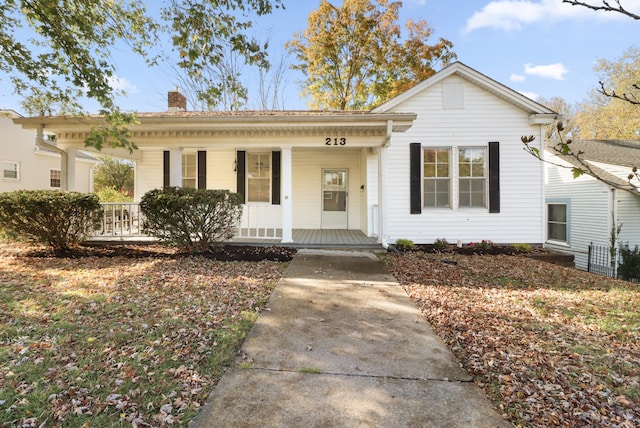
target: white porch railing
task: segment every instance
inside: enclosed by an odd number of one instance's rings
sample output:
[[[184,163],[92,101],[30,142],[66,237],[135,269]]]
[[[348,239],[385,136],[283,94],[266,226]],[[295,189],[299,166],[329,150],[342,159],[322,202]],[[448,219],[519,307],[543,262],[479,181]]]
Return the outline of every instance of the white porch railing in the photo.
[[[93,232],[93,236],[97,238],[106,237],[147,237],[142,232],[142,227],[144,223],[144,217],[137,202],[115,203],[101,203],[104,211],[100,228]],[[237,231],[236,238],[280,239],[282,235],[281,228],[281,209],[279,205],[263,204],[243,205],[243,213]]]
[[[237,238],[281,239],[282,235],[281,224],[282,214],[280,205],[264,204],[245,204],[243,207],[243,214],[238,229]]]
[[[93,237],[142,237],[147,235],[142,233],[142,228],[144,221],[144,217],[139,207],[139,203],[133,202],[127,202],[123,203],[115,202],[109,202],[107,203],[101,203],[104,211],[103,214],[101,227],[93,233]]]

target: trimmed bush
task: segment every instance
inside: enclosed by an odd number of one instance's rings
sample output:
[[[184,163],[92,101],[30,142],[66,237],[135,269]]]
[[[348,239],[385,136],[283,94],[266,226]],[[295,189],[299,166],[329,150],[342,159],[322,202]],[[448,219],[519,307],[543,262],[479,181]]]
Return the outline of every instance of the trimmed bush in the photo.
[[[81,242],[94,230],[100,226],[102,211],[98,197],[94,194],[87,194],[76,192],[66,192],[54,190],[22,190],[12,192],[0,193],[0,228],[6,237],[13,240],[21,240],[49,245],[57,254],[67,251]]]
[[[408,239],[398,239],[395,244],[396,248],[401,251],[407,251],[413,249],[415,245],[413,241]]]
[[[241,199],[239,194],[224,190],[212,190],[169,187],[149,191],[141,198],[140,207],[145,217],[143,232],[188,251],[193,252],[201,252],[218,249],[222,241],[234,237],[242,212]]]

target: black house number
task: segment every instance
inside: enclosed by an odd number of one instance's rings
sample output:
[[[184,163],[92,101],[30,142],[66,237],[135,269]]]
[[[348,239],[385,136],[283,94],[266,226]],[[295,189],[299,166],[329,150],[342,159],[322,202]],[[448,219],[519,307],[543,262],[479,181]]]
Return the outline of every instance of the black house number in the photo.
[[[338,145],[342,146],[346,145],[346,137],[336,138],[327,137],[325,140],[325,145],[330,146],[338,146]]]

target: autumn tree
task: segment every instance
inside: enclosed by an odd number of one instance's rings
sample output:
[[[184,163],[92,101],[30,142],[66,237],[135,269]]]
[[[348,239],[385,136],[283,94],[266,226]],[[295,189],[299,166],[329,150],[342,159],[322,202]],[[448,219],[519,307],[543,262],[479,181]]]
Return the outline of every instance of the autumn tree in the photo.
[[[588,102],[584,103],[576,117],[576,122],[580,129],[580,138],[611,139],[640,139],[640,117],[637,105],[620,97],[611,97],[610,93],[623,94],[630,100],[638,101],[637,83],[640,82],[640,49],[631,47],[615,60],[599,59],[594,69],[599,72],[600,82],[600,89],[592,91]]]
[[[337,7],[325,0],[321,0],[319,7],[309,15],[307,29],[303,32],[297,32],[287,46],[290,53],[294,55],[296,63],[292,67],[302,72],[306,77],[301,86],[303,95],[311,97],[311,107],[322,109],[367,109],[386,101],[434,74],[436,69],[456,58],[452,50],[452,42],[442,38],[432,45],[427,44],[435,31],[423,20],[417,22],[407,21],[404,34],[397,22],[402,2],[385,0],[345,0],[342,7]]]
[[[558,134],[558,129],[555,124],[545,125],[545,140],[557,140],[561,138],[565,139],[568,137],[575,136],[578,130],[577,126],[575,123],[576,107],[568,103],[564,98],[558,97],[553,97],[549,99],[540,98],[536,101],[562,116],[563,124],[562,134]]]
[[[163,35],[168,34],[180,67],[192,78],[196,79],[202,75],[202,71],[219,63],[224,56],[223,46],[228,45],[248,62],[262,67],[267,65],[265,47],[247,35],[252,25],[250,17],[253,12],[258,15],[269,14],[273,7],[282,7],[282,0],[168,0],[162,8],[158,19],[153,17],[147,11],[145,3],[121,0],[69,0],[62,2],[51,0],[5,0],[0,3],[0,76],[9,79],[15,93],[26,99],[30,114],[68,113],[81,114],[83,110],[80,100],[84,97],[97,101],[105,120],[104,126],[96,128],[85,143],[98,149],[106,144],[132,150],[136,147],[130,140],[126,125],[135,122],[135,116],[120,111],[115,100],[118,91],[112,88],[118,67],[112,56],[115,50],[127,49],[143,57],[150,66],[168,58],[154,49]],[[208,99],[214,99],[226,82],[221,81],[212,83],[203,96]]]
[[[636,109],[640,103],[640,73],[638,73],[639,57],[637,48],[630,48],[619,61],[612,62],[601,59],[596,67],[601,73],[602,79],[599,83],[599,89],[592,93],[591,103],[581,106],[581,111],[575,115],[575,126],[580,138],[630,138],[637,139],[640,128]],[[572,148],[572,139],[568,138],[566,126],[561,119],[555,125],[555,134],[558,138],[551,147],[553,152],[571,160],[573,165],[569,167],[575,177],[587,174],[613,187],[632,192],[635,196],[640,196],[640,173],[636,165],[631,169],[627,177],[628,186],[621,186],[602,175],[585,157],[583,152]],[[635,20],[640,20],[640,16],[626,8],[621,0],[582,1],[576,0],[563,0],[564,3],[597,11],[620,13]],[[540,150],[530,144],[536,139],[530,135],[521,137],[525,150],[539,159],[543,160]],[[621,122],[616,115],[626,115]],[[553,165],[564,166],[560,164]]]

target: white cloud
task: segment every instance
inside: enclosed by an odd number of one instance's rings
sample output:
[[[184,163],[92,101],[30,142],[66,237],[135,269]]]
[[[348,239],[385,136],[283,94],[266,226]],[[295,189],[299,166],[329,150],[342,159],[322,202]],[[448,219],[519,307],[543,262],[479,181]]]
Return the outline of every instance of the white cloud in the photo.
[[[536,93],[532,92],[522,91],[517,91],[521,94],[535,101],[536,100],[540,97],[540,95]]]
[[[538,22],[552,22],[573,19],[597,19],[601,20],[622,19],[630,19],[621,14],[609,12],[596,12],[585,7],[564,4],[559,0],[541,0],[537,1],[527,0],[495,0],[490,2],[481,10],[474,13],[467,21],[465,29],[467,33],[483,28],[491,28],[509,31],[520,30],[526,25]],[[640,0],[627,0],[624,6],[628,10],[636,12],[640,11]]]
[[[126,79],[121,77],[115,76],[111,76],[108,80],[109,85],[112,89],[117,90],[125,91],[129,93],[139,93],[138,88],[132,83]]]
[[[525,74],[531,75],[558,80],[564,80],[564,75],[570,71],[561,63],[553,63],[555,64],[541,65],[537,65],[525,64]]]
[[[526,78],[526,76],[521,75],[517,74],[513,73],[515,74],[511,74],[510,79],[511,81],[516,82],[523,82]]]

